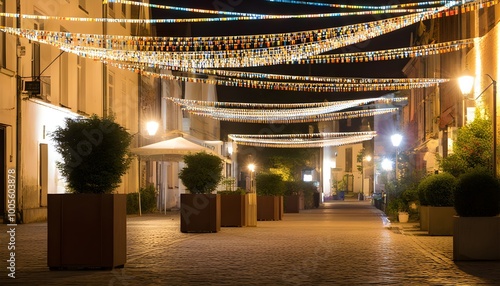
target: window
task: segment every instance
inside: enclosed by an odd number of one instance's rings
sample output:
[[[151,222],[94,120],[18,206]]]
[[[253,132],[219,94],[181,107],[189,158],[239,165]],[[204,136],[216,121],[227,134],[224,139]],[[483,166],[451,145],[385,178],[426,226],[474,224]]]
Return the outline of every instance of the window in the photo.
[[[115,74],[109,70],[108,75],[108,90],[107,88],[108,93],[107,94],[108,98],[107,103],[107,107],[105,107],[104,114],[106,114],[109,116],[115,116],[114,110],[115,108]]]
[[[78,56],[77,59],[77,110],[80,112],[85,113],[86,109],[86,59]]]
[[[88,14],[86,4],[86,0],[79,0],[79,8],[84,11],[84,12]]]

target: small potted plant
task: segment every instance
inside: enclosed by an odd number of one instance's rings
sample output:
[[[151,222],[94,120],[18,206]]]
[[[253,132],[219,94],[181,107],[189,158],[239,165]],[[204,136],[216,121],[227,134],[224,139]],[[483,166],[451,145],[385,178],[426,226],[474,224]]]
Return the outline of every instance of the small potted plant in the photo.
[[[453,207],[453,193],[456,187],[457,180],[454,176],[448,173],[442,173],[438,174],[434,174],[423,179],[419,184],[417,188],[420,195],[428,205],[427,221],[423,221],[425,217],[420,219],[424,222],[422,223],[428,227],[429,235],[452,235],[453,231],[453,217],[456,213]]]
[[[280,220],[282,216],[283,208],[283,196],[285,189],[285,185],[283,181],[281,176],[277,174],[265,173],[259,173],[256,177],[257,199],[257,220]]]
[[[189,192],[189,194],[181,194],[181,207],[180,211],[181,225],[181,232],[215,232],[220,231],[221,221],[220,195],[212,193],[217,187],[222,178],[223,160],[216,155],[203,152],[185,155],[183,158],[186,165],[179,173],[179,177]]]
[[[246,216],[248,200],[245,196],[247,192],[241,188],[235,188],[235,178],[227,178],[222,180],[222,184],[226,189],[217,193],[221,195],[221,227],[241,227],[246,225]]]
[[[453,260],[500,260],[500,249],[499,245],[500,237],[500,184],[490,171],[483,168],[475,168],[460,177],[454,193],[454,206],[457,214],[454,218],[453,239]]]
[[[48,194],[48,265],[50,269],[83,268],[111,268],[124,266],[126,259],[126,194],[112,194],[120,183],[122,175],[126,172],[131,161],[129,147],[132,137],[123,127],[116,123],[110,117],[102,118],[95,115],[88,118],[75,119],[67,118],[64,126],[58,128],[51,134],[56,150],[62,155],[62,161],[58,162],[57,166],[66,179],[68,194]]]

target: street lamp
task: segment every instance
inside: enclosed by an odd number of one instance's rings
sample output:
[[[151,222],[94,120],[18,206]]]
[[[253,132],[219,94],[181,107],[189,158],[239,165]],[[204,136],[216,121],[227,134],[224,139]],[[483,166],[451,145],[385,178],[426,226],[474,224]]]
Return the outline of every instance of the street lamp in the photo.
[[[146,129],[149,136],[154,136],[156,133],[159,127],[159,126],[158,122],[154,121],[150,121],[146,123]]]
[[[493,132],[493,173],[496,178],[497,174],[497,155],[496,157],[497,152],[496,148],[497,142],[497,82],[488,74],[485,75],[490,78],[491,82],[479,95],[475,97],[475,99],[479,98],[485,91],[491,87],[493,87],[493,98],[492,102],[493,108],[492,116]],[[463,95],[467,97],[471,93],[474,82],[474,77],[469,74],[465,74],[458,79],[459,86],[461,91]]]
[[[395,168],[395,179],[399,178],[398,177],[398,148],[402,140],[402,135],[399,134],[395,134],[391,136],[392,145],[396,148]]]
[[[255,169],[255,164],[252,163],[248,165],[248,169],[250,170],[250,186],[251,184],[250,188],[250,192],[254,193],[254,181],[253,177]]]

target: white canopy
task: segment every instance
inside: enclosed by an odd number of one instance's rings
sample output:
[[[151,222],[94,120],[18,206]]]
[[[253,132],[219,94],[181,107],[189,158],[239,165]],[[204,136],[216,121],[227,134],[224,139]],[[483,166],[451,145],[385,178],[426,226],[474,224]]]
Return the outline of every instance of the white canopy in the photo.
[[[141,156],[142,158],[157,161],[182,161],[184,155],[204,151],[207,153],[212,154],[220,156],[214,152],[210,149],[190,141],[182,137],[175,137],[177,138],[170,139],[152,144],[148,145],[138,148],[134,148],[130,151],[135,154]]]

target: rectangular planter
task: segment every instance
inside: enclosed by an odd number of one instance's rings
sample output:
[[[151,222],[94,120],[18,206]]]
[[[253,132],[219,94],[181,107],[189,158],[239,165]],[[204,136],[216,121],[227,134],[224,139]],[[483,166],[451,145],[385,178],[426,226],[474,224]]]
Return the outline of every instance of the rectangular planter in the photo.
[[[289,196],[285,196],[284,199],[285,213],[299,213],[300,209],[300,195],[287,195]]]
[[[424,231],[428,231],[429,229],[429,206],[420,206],[420,229]]]
[[[267,221],[272,220],[276,221],[280,219],[280,200],[278,196],[257,196],[257,220],[262,221]]]
[[[48,194],[48,215],[47,219],[48,231],[48,265],[50,269],[65,269],[96,268],[111,269],[115,267],[123,267],[126,261],[126,194]]]
[[[428,229],[429,235],[453,235],[453,218],[456,214],[454,207],[438,207],[428,206]]]
[[[278,216],[279,214],[279,220],[282,220],[284,216],[284,197],[282,196],[278,196],[279,206],[279,211]]]
[[[468,260],[500,260],[500,217],[461,217],[455,216],[454,219],[453,246],[453,260],[457,261]]]
[[[221,227],[241,227],[246,225],[246,217],[245,219],[246,211],[246,202],[249,201],[245,199],[245,195],[241,194],[220,194],[221,204]]]
[[[221,200],[219,194],[181,194],[180,225],[181,232],[216,232],[220,231],[221,223],[221,206],[220,208]]]

